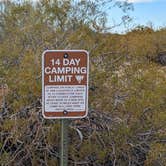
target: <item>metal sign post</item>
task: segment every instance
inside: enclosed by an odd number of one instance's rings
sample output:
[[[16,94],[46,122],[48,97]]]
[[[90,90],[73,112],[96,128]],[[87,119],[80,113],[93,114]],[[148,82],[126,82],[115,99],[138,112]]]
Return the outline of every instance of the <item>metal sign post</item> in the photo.
[[[67,119],[61,119],[61,147],[60,162],[60,166],[67,166],[68,164],[68,130],[69,120]]]
[[[43,52],[42,59],[42,113],[44,118],[49,119],[61,119],[61,155],[60,166],[67,166],[68,160],[68,135],[69,119],[83,118],[87,116],[88,110],[88,86],[89,64],[89,55],[87,51],[83,50],[47,50]]]

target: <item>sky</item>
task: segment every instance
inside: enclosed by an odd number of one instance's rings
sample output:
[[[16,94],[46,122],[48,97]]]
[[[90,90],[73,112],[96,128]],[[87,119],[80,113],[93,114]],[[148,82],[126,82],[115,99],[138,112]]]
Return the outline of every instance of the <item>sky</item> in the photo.
[[[114,7],[109,11],[108,17],[108,21],[107,25],[110,27],[120,23],[121,21],[122,16],[126,15],[127,13],[132,19],[133,20],[129,23],[124,25],[124,24],[121,25],[110,30],[111,32],[120,33],[124,33],[137,26],[138,25],[153,25],[153,28],[158,29],[161,27],[166,27],[166,0],[128,0],[128,2],[132,3],[134,7],[134,10],[124,14],[120,8]],[[127,1],[125,0],[114,0],[117,1]],[[39,1],[37,0],[30,0],[33,1]],[[20,1],[18,0],[12,0],[15,1]]]
[[[112,31],[115,32],[123,32],[130,29],[135,27],[138,25],[150,25],[152,24],[155,29],[157,29],[161,27],[166,27],[166,0],[128,0],[128,1],[133,3],[134,9],[135,10],[131,11],[128,13],[132,19],[132,22],[129,24],[114,28]],[[108,21],[108,24],[113,25],[111,24],[117,23],[121,20],[120,19],[124,14],[121,10],[117,8],[113,8],[111,12],[110,10]],[[122,1],[124,0],[120,0]]]

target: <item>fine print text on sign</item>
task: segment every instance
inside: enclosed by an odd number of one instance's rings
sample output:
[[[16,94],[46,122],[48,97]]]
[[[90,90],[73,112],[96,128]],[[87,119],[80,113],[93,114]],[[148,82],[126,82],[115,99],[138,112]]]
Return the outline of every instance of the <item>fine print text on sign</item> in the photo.
[[[87,115],[88,107],[88,83],[89,61],[88,52],[84,50],[48,50],[43,53],[42,62],[42,104],[43,102],[42,112],[44,117],[49,119],[60,118],[82,118]]]

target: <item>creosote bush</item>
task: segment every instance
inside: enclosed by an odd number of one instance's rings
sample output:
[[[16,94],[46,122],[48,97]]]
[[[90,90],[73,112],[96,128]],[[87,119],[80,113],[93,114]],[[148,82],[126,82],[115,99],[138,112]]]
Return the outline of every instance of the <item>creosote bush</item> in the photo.
[[[24,165],[28,166],[35,165],[58,165],[60,157],[60,125],[59,120],[44,120],[41,114],[41,55],[44,50],[49,49],[87,49],[90,53],[89,99],[89,113],[87,118],[70,121],[69,130],[69,165],[105,166],[109,166],[113,165],[122,166],[164,165],[166,156],[165,143],[166,133],[165,129],[166,123],[166,68],[164,64],[156,58],[165,51],[166,41],[166,29],[164,28],[156,31],[149,27],[139,26],[127,33],[122,35],[109,33],[106,23],[107,18],[102,9],[103,4],[108,7],[112,4],[121,8],[125,13],[132,8],[131,4],[112,1],[87,1],[83,0],[79,1],[72,0],[62,1],[41,0],[34,4],[28,1],[18,3],[9,1],[0,2],[1,7],[0,16],[0,85],[8,85],[8,90],[0,96],[0,127],[0,165]]]

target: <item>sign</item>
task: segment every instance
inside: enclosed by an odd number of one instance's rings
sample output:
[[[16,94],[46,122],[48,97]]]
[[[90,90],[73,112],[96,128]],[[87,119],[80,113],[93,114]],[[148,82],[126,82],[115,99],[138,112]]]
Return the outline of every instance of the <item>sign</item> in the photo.
[[[88,84],[89,62],[89,56],[87,51],[83,50],[45,50],[42,56],[42,113],[45,118],[49,119],[78,118],[82,118],[87,116],[88,106]]]

